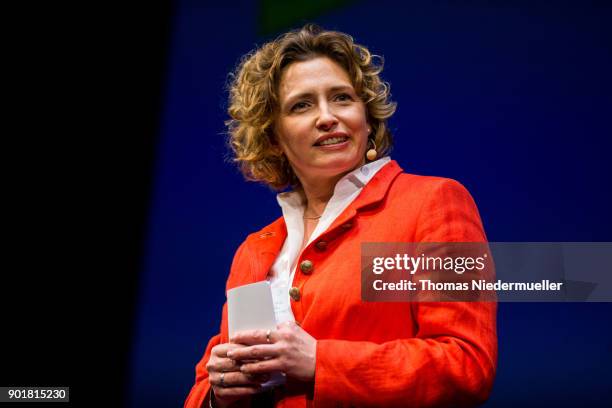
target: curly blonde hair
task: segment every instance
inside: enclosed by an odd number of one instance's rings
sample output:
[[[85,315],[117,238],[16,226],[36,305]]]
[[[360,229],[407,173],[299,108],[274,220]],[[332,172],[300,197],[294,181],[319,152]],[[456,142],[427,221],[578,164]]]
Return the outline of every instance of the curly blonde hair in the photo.
[[[233,161],[237,163],[246,179],[265,183],[274,189],[280,190],[288,186],[299,187],[300,183],[286,157],[275,148],[273,125],[279,102],[278,89],[283,70],[292,63],[310,60],[319,57],[327,57],[339,64],[348,74],[357,93],[366,106],[367,121],[372,127],[372,137],[380,157],[392,148],[392,136],[386,121],[395,112],[396,104],[390,100],[390,86],[379,77],[383,64],[382,58],[372,55],[367,48],[354,42],[351,36],[337,31],[326,31],[315,25],[309,24],[300,29],[286,33],[244,56],[237,68],[230,76],[228,112],[231,118],[226,123],[229,132],[229,144],[234,154]]]

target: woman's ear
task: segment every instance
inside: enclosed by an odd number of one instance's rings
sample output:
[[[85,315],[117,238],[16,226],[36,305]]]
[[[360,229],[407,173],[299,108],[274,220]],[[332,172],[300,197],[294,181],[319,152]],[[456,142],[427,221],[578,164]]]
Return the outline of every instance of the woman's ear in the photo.
[[[278,157],[282,156],[284,152],[283,151],[279,144],[273,144],[271,147],[271,151],[274,155]]]
[[[277,156],[281,156],[283,153],[282,149],[273,131],[269,130],[268,132],[268,136],[270,143],[270,150],[273,155]]]

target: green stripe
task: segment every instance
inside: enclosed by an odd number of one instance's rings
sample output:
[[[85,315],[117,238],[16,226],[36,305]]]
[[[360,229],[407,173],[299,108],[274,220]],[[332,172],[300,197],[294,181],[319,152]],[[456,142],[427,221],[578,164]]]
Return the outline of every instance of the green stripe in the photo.
[[[328,12],[340,9],[344,6],[355,2],[355,0],[318,0],[302,1],[280,0],[261,0],[261,7],[258,28],[258,34],[261,36],[267,36],[285,31],[290,29],[299,27],[308,22],[312,22],[312,19]]]

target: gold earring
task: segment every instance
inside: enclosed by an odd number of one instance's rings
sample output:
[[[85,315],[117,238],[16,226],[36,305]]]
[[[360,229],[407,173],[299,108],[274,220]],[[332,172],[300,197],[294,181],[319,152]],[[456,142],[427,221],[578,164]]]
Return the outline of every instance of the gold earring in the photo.
[[[374,161],[376,158],[378,153],[376,150],[376,145],[374,139],[368,139],[368,142],[371,142],[373,146],[373,147],[368,150],[366,154],[367,159],[370,161]]]

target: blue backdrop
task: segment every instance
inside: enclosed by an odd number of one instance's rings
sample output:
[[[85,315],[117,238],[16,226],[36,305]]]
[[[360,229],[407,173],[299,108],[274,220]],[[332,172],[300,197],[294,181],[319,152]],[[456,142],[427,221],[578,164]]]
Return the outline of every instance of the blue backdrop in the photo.
[[[390,124],[397,140],[392,156],[408,172],[449,177],[461,181],[475,197],[490,241],[610,241],[611,213],[610,152],[612,93],[611,11],[609,7],[557,2],[403,2],[363,0],[310,19],[328,29],[344,30],[387,61],[383,76],[390,84],[398,109]],[[180,407],[194,380],[194,365],[200,359],[209,338],[218,331],[225,281],[234,250],[246,236],[280,215],[274,194],[264,186],[245,182],[228,160],[224,134],[227,74],[244,54],[267,39],[257,36],[258,2],[207,2],[184,0],[177,3],[171,44],[161,136],[157,152],[153,198],[134,327],[129,405],[133,407]],[[612,365],[611,304],[529,304],[499,304],[499,367],[494,391],[486,406],[606,406],[612,396],[609,369]]]

